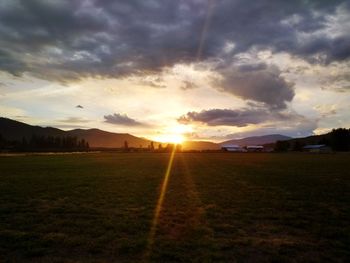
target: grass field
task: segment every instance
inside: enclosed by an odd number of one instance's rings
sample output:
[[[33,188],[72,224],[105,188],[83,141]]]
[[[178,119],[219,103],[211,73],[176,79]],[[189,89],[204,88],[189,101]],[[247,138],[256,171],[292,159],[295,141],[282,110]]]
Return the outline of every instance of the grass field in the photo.
[[[116,154],[97,153],[90,154],[0,157],[0,261],[9,262],[31,261],[36,262],[131,262],[139,261],[181,262],[306,262],[344,262],[350,260],[350,154],[313,155],[309,154],[239,154],[217,153],[176,153],[163,202],[154,229],[154,235],[150,233],[163,179],[171,154],[134,153],[122,153]]]

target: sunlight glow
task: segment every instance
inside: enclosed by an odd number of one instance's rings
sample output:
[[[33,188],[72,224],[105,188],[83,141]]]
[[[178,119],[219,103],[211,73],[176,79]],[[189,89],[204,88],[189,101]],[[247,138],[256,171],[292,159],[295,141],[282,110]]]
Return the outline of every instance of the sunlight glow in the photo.
[[[179,134],[166,134],[162,135],[155,137],[155,140],[158,142],[164,143],[168,143],[181,144],[184,140],[185,139],[183,135]]]
[[[187,125],[183,125],[179,124],[181,125],[177,125],[170,127],[166,128],[159,134],[153,137],[154,140],[158,142],[165,143],[170,143],[179,144],[183,143],[186,139],[185,133],[189,133],[193,131],[193,130],[192,126]]]

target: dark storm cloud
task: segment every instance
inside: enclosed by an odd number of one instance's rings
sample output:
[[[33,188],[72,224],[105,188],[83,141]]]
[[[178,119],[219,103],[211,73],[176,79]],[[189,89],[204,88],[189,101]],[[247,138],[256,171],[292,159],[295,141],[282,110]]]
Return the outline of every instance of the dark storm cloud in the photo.
[[[104,116],[105,122],[117,125],[130,126],[144,126],[146,125],[133,119],[129,117],[125,114],[114,113],[114,114]]]
[[[246,64],[239,66],[231,66],[219,71],[223,77],[220,81],[216,81],[215,86],[220,90],[226,92],[231,93],[244,99],[251,100],[264,103],[271,108],[278,109],[286,108],[286,102],[290,102],[293,98],[295,93],[294,94],[293,84],[288,82],[282,77],[279,69],[275,66],[269,66],[259,63],[261,64]]]
[[[263,122],[266,118],[266,112],[255,109],[240,109],[236,110],[226,109],[212,109],[210,110],[205,110],[198,112],[189,112],[185,115],[181,116],[178,120],[180,123],[187,124],[195,122],[205,124],[209,126],[217,126],[221,125],[242,127],[246,126],[250,124],[257,124]]]
[[[343,13],[349,15],[349,1],[285,1],[277,0],[245,1],[219,0],[215,1],[199,0],[186,0],[174,1],[170,0],[148,1],[141,0],[125,1],[77,0],[55,1],[33,0],[5,0],[0,3],[0,69],[16,75],[28,72],[38,77],[62,82],[80,79],[88,76],[101,77],[119,77],[155,73],[173,64],[194,62],[198,60],[205,61],[215,58],[219,58],[231,63],[232,55],[252,49],[268,49],[272,51],[284,51],[311,61],[325,63],[349,59],[349,37],[345,26],[338,25],[336,37],[321,31],[328,25],[327,15],[335,15],[340,6]],[[235,48],[226,54],[222,52],[226,44],[231,42],[235,44]],[[307,36],[300,41],[299,33]],[[198,54],[199,45],[201,47],[200,58]],[[207,8],[210,1],[212,8]]]
[[[0,46],[0,69],[4,70],[15,76],[19,76],[23,71],[25,67],[25,63],[24,63],[21,61],[14,58],[10,53],[3,50],[2,51]]]
[[[265,125],[269,122],[274,127],[276,127],[276,123],[284,123],[283,127],[288,127],[291,125],[295,127],[306,128],[304,127],[315,129],[317,128],[317,124],[314,120],[310,120],[294,112],[276,112],[263,107],[250,107],[252,108],[230,109],[217,109],[203,110],[199,112],[189,112],[178,119],[179,122],[184,124],[197,123],[205,124],[209,126],[227,126],[244,127],[253,124]]]

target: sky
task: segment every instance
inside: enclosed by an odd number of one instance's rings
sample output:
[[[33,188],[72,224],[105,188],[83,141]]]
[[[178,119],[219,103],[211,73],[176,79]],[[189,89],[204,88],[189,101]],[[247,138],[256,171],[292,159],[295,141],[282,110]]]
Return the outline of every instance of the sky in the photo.
[[[251,1],[239,0],[68,0],[1,0],[0,8],[0,115],[34,125],[57,127],[66,130],[78,128],[98,128],[113,132],[128,133],[160,141],[170,140],[177,136],[191,140],[203,140],[220,141],[236,138],[277,133],[294,137],[300,137],[327,132],[333,128],[341,127],[350,128],[350,1],[302,0],[289,1],[265,0]]]

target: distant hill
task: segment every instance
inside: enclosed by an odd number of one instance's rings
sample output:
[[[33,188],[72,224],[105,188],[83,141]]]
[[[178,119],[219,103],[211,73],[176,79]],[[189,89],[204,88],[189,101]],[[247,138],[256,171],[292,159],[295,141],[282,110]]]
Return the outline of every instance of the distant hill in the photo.
[[[278,134],[270,134],[272,135],[256,136],[252,137],[248,137],[241,139],[235,139],[222,142],[219,144],[222,145],[233,144],[241,146],[254,145],[263,145],[267,144],[274,143],[277,141],[283,141],[293,139],[290,137]]]
[[[2,137],[8,140],[16,140],[20,141],[22,138],[26,138],[28,141],[33,135],[40,136],[52,136],[56,137],[71,136],[77,137],[79,139],[84,139],[89,142],[90,147],[115,148],[119,148],[124,145],[124,141],[128,142],[129,147],[147,147],[150,143],[150,141],[146,139],[136,137],[127,133],[113,133],[104,131],[97,129],[77,129],[68,131],[64,131],[56,128],[35,126],[30,125],[20,122],[6,118],[0,117],[0,133]]]
[[[334,151],[350,151],[350,129],[342,128],[334,129],[328,133],[320,135],[315,135],[307,137],[301,138],[296,138],[289,140],[275,143],[274,148],[278,151],[298,151],[302,150],[304,146],[309,145],[325,145],[329,147]]]
[[[217,150],[221,149],[221,146],[218,144],[212,142],[204,141],[186,141],[182,143],[182,149],[185,150],[195,150],[199,151],[204,150]]]
[[[319,135],[314,135],[306,137],[300,138],[294,138],[286,141],[288,142],[292,144],[293,144],[296,142],[297,142],[304,145],[322,144],[325,143],[322,141],[326,140],[327,141],[331,139],[331,134],[330,133]]]
[[[65,131],[56,128],[35,126],[30,125],[10,119],[6,118],[0,117],[0,133],[2,136],[8,140],[20,140],[24,137],[28,139],[29,138],[33,135],[42,136],[66,136]]]
[[[90,146],[91,147],[114,148],[118,148],[123,147],[125,141],[127,141],[129,147],[138,147],[142,146],[144,148],[149,146],[151,141],[146,139],[137,137],[126,133],[114,133],[101,130],[97,129],[76,129],[65,132],[70,136],[74,136],[80,139],[84,139],[88,141]]]

